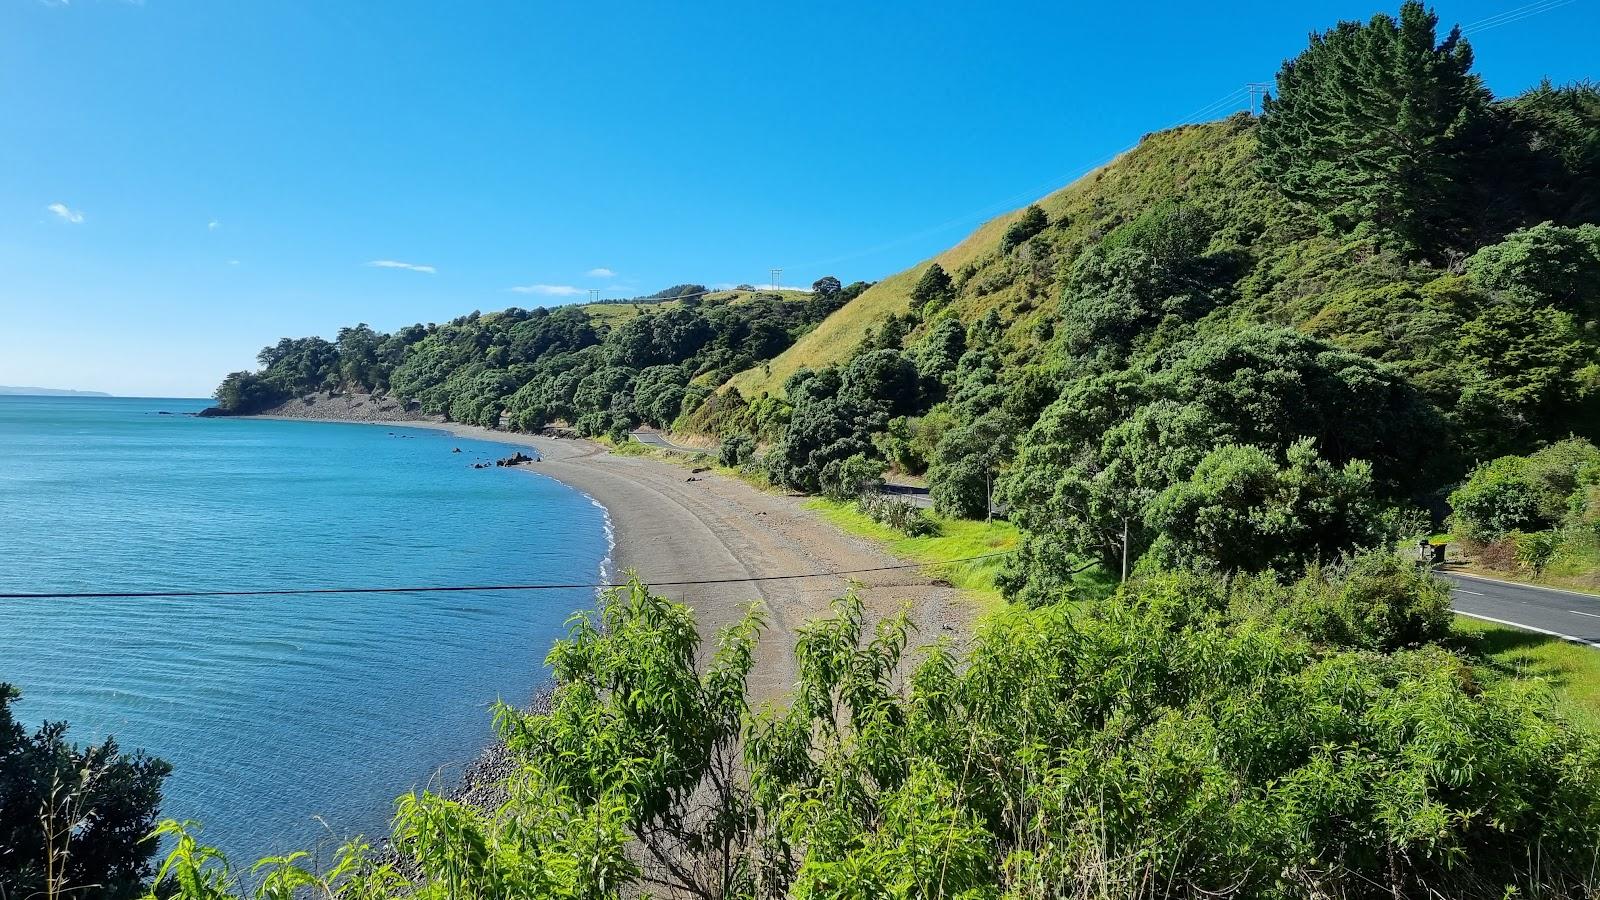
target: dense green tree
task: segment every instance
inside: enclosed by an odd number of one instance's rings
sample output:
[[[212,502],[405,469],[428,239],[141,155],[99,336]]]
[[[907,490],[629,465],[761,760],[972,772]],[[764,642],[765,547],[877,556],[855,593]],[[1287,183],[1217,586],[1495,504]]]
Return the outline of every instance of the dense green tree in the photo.
[[[1566,225],[1600,220],[1600,111],[1600,85],[1588,81],[1556,87],[1547,80],[1540,85],[1495,107],[1496,126],[1481,148],[1474,178],[1482,220],[1480,230],[1486,235],[1496,235],[1516,226],[1548,221]]]
[[[1000,251],[1006,253],[1040,233],[1049,225],[1048,217],[1042,208],[1035,204],[1024,209],[1020,217],[1009,226],[1001,238]]]
[[[67,743],[65,723],[46,723],[30,734],[15,717],[11,706],[21,695],[12,685],[0,683],[0,897],[91,897],[115,900],[139,896],[153,873],[150,862],[158,846],[146,839],[153,829],[169,764],[141,753],[124,753],[110,737],[98,745],[82,747]]]
[[[1579,322],[1600,323],[1600,225],[1586,224],[1576,227],[1560,227],[1547,222],[1509,235],[1502,241],[1482,248],[1466,261],[1467,274],[1481,287],[1512,302],[1547,305],[1572,314]]]
[[[1099,246],[1109,251],[1126,248],[1137,249],[1149,257],[1164,278],[1173,278],[1183,275],[1205,256],[1217,224],[1213,217],[1197,205],[1176,200],[1168,200],[1156,204],[1107,234]]]
[[[1454,28],[1441,42],[1436,35],[1437,17],[1419,2],[1406,0],[1397,18],[1379,13],[1367,23],[1343,22],[1333,29],[1313,36],[1309,47],[1279,70],[1275,93],[1265,100],[1259,133],[1263,171],[1287,197],[1313,207],[1327,225],[1341,234],[1373,230],[1408,253],[1427,253],[1452,240],[1469,161],[1468,151],[1485,117],[1490,95],[1473,72],[1473,50]]]
[[[1333,560],[1342,554],[1379,545],[1386,536],[1384,519],[1374,496],[1370,465],[1357,459],[1338,469],[1319,456],[1310,438],[1290,445],[1281,466],[1273,454],[1254,446],[1228,445],[1207,453],[1187,480],[1176,482],[1154,497],[1145,512],[1146,525],[1157,535],[1150,552],[1154,560],[1167,567],[1190,567],[1225,573],[1271,570],[1287,575],[1304,569],[1308,563]]]
[[[651,302],[681,301],[630,316],[607,329],[582,307],[473,313],[440,326],[409,326],[387,336],[362,325],[341,330],[336,345],[317,339],[286,339],[261,351],[261,372],[233,374],[218,389],[219,405],[228,412],[258,412],[305,393],[344,385],[352,390],[388,393],[398,399],[415,402],[425,412],[476,424],[531,429],[562,419],[596,435],[630,427],[642,420],[665,427],[678,419],[688,398],[696,405],[734,374],[775,355],[824,315],[806,302],[769,294],[700,306],[681,303],[695,285],[680,285]],[[643,397],[621,384],[624,371],[642,374]],[[603,378],[590,378],[603,369],[612,369]]]
[[[857,355],[843,371],[831,368],[815,373],[803,370],[789,380],[785,392],[793,406],[784,435],[765,456],[771,476],[781,484],[807,491],[821,490],[824,470],[831,464],[858,455],[874,457],[872,437],[886,428],[889,420],[915,407],[918,398],[916,366],[896,350],[876,350]]]
[[[1527,458],[1506,455],[1477,467],[1465,483],[1450,494],[1449,501],[1454,514],[1453,525],[1462,538],[1477,541],[1492,541],[1511,531],[1539,530],[1553,524],[1544,514],[1545,499]]]
[[[899,351],[912,328],[913,324],[909,316],[904,318],[894,314],[889,314],[877,329],[870,329],[858,350],[859,354],[879,350]]]
[[[928,470],[930,494],[936,511],[948,516],[967,518],[981,518],[989,516],[994,486],[999,477],[1000,464],[1010,456],[1011,430],[1000,414],[985,415],[970,424],[951,428],[943,434],[932,454]]]
[[[1267,571],[1252,578],[1234,578],[1230,592],[1230,608],[1239,618],[1270,621],[1322,645],[1376,652],[1395,652],[1450,640],[1453,617],[1449,587],[1410,557],[1397,553],[1371,552],[1310,567],[1300,578],[1285,588],[1279,573]]]
[[[578,384],[573,401],[576,409],[588,414],[608,414],[621,402],[625,405],[629,405],[636,375],[635,370],[623,366],[611,365],[585,376]],[[604,428],[588,431],[593,434],[603,433],[611,427],[608,423]]]
[[[283,402],[289,396],[280,385],[256,373],[240,371],[228,374],[213,394],[221,409],[233,414],[251,414],[271,408]]]
[[[647,301],[664,301],[703,296],[709,292],[708,288],[703,284],[685,283],[674,285],[651,294],[639,299]]]
[[[845,458],[831,460],[823,467],[819,477],[819,481],[823,494],[830,499],[841,501],[853,501],[878,493],[882,489],[885,466],[882,461],[863,453],[858,453]]]
[[[841,373],[839,396],[847,404],[860,410],[870,421],[861,423],[868,434],[881,429],[888,418],[915,410],[918,398],[918,375],[916,367],[904,354],[893,350],[878,350],[861,354],[850,361]]]
[[[1481,465],[1449,496],[1454,528],[1461,537],[1480,542],[1493,541],[1515,531],[1539,531],[1553,527],[1570,517],[1581,519],[1588,502],[1588,487],[1600,482],[1600,449],[1585,439],[1571,439],[1555,443],[1529,456],[1504,456]]]
[[[1167,275],[1152,256],[1137,248],[1127,247],[1108,251],[1091,249],[1076,260],[1064,288],[1061,325],[1057,332],[1066,349],[1075,355],[1104,355],[1112,362],[1121,362],[1138,339],[1149,332],[1170,314],[1188,318],[1189,295],[1170,296]]]
[[[1461,389],[1455,414],[1471,444],[1481,449],[1502,450],[1524,446],[1541,434],[1569,426],[1592,431],[1596,420],[1582,412],[1600,394],[1600,369],[1596,347],[1570,313],[1552,307],[1515,302],[1492,303],[1475,318],[1463,324],[1452,343],[1456,359],[1454,371]]]
[[[509,397],[517,388],[516,378],[505,370],[487,369],[464,377],[454,376],[447,383],[451,400],[447,411],[451,420],[490,428],[498,427]]]
[[[737,433],[726,435],[721,439],[718,450],[718,458],[719,464],[725,467],[736,467],[744,464],[754,456],[756,445],[754,438],[748,434]]]
[[[1071,380],[1019,443],[1019,452],[1002,483],[1000,494],[1027,538],[1007,587],[1016,594],[1031,580],[1057,591],[1084,557],[1097,558],[1114,570],[1140,556],[1161,533],[1145,515],[1150,504],[1171,486],[1187,481],[1209,452],[1231,444],[1255,445],[1281,464],[1294,444],[1310,437],[1323,458],[1339,471],[1355,460],[1370,463],[1378,495],[1399,499],[1433,482],[1425,461],[1440,457],[1441,422],[1425,401],[1396,374],[1371,361],[1294,332],[1270,328],[1253,328],[1184,343],[1168,356],[1135,367]]]
[[[933,323],[907,354],[917,368],[919,382],[923,387],[925,398],[931,402],[937,402],[955,379],[958,362],[966,350],[966,328],[958,318],[946,317]]]
[[[929,265],[923,272],[911,290],[910,297],[914,310],[935,310],[950,302],[956,296],[953,280],[938,262]]]
[[[681,412],[688,382],[687,378],[681,367],[674,365],[663,365],[646,368],[638,373],[634,389],[635,408],[644,422],[663,428],[669,426]]]
[[[346,327],[339,330],[335,344],[338,354],[340,378],[345,385],[353,389],[369,391],[374,390],[379,362],[378,351],[382,337],[364,322],[353,327]]]
[[[890,419],[883,430],[873,436],[873,443],[883,458],[901,472],[918,476],[926,471],[936,454],[936,448],[943,437],[956,424],[954,416],[944,406],[937,406],[921,417],[899,416]]]

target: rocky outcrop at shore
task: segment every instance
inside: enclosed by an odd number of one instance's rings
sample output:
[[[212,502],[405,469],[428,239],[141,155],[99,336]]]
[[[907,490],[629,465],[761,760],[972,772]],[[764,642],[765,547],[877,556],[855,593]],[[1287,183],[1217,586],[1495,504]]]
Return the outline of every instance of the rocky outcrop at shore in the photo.
[[[423,413],[418,402],[403,402],[397,398],[370,394],[335,392],[313,393],[292,399],[274,407],[250,413],[252,415],[285,418],[358,422],[392,422],[409,421],[435,423],[443,422],[443,417]],[[198,414],[204,417],[228,416],[233,414],[218,407],[211,407]]]

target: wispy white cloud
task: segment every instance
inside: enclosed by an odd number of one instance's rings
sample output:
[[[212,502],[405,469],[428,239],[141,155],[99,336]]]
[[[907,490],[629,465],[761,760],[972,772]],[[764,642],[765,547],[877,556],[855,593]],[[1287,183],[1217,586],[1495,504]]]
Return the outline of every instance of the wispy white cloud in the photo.
[[[393,260],[374,260],[365,264],[370,267],[400,269],[429,274],[436,274],[436,268],[431,265],[425,265]]]
[[[607,279],[616,278],[616,272],[606,267],[598,267],[590,270],[586,273],[589,277]]]
[[[214,231],[220,228],[221,224],[219,220],[213,219],[208,222],[207,227],[209,231]]]
[[[73,224],[79,224],[84,221],[84,217],[81,211],[72,209],[63,203],[57,202],[47,205],[47,210],[55,215],[63,221]]]
[[[513,293],[563,297],[580,295],[585,292],[578,287],[567,285],[531,284],[530,285],[514,286],[508,289]]]
[[[240,264],[240,260],[236,259],[229,259],[226,263],[230,266],[236,266]]]

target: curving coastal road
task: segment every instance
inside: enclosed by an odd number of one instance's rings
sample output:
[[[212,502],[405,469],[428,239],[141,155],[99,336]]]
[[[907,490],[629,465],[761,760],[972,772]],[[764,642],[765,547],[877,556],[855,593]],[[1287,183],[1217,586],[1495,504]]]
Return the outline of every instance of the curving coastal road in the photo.
[[[1450,584],[1453,606],[1458,613],[1496,623],[1549,635],[1600,649],[1600,595],[1519,584],[1453,572],[1438,572]]]

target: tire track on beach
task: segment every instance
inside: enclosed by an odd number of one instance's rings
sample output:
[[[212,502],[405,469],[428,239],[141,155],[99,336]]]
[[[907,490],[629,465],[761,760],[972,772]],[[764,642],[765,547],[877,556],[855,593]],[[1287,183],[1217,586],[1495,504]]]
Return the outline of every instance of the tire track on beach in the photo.
[[[541,460],[524,471],[551,477],[589,496],[606,509],[613,529],[615,569],[635,569],[645,583],[728,578],[756,578],[807,572],[830,572],[908,563],[871,541],[845,533],[803,506],[805,498],[766,493],[744,482],[715,473],[693,474],[681,467],[651,457],[615,455],[591,441],[514,433],[436,421],[384,421],[366,410],[357,422],[381,427],[438,429],[469,438],[538,449]],[[754,703],[779,699],[790,691],[797,678],[793,644],[803,623],[828,615],[831,602],[853,584],[842,576],[786,581],[666,588],[661,592],[692,607],[709,654],[717,631],[740,618],[752,599],[764,604],[766,619],[749,685]],[[953,588],[926,582],[911,584],[906,572],[869,574],[855,581],[870,625],[908,605],[913,628],[912,647],[945,635],[961,638],[969,633],[974,611]],[[295,419],[343,420],[344,409],[292,408]]]
[[[805,498],[765,493],[741,481],[710,472],[691,477],[686,469],[649,457],[617,456],[586,442],[516,436],[540,449],[545,461],[530,467],[587,493],[608,509],[616,534],[617,568],[634,567],[644,582],[772,576],[803,572],[848,570],[906,563],[869,540],[844,533],[803,507]],[[793,646],[802,624],[829,614],[831,601],[849,590],[852,580],[836,576],[788,582],[664,589],[664,594],[691,606],[708,644],[718,630],[740,617],[749,601],[759,597],[766,609],[766,621],[750,681],[753,698],[757,703],[786,695],[798,679]],[[908,584],[904,573],[873,573],[854,582],[871,622],[893,614],[908,603],[914,628],[913,645],[929,642],[946,633],[966,634],[973,614],[954,589],[928,583]],[[472,434],[477,437],[505,440],[499,433]]]

